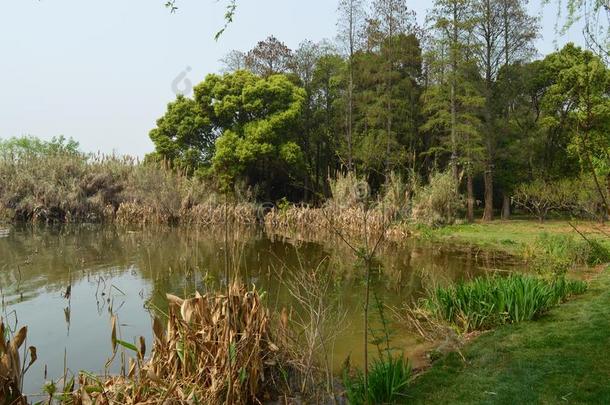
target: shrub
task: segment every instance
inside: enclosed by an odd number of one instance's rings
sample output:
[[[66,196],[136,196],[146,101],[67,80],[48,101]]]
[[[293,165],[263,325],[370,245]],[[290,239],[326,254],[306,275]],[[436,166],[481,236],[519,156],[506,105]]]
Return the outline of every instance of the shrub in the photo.
[[[520,184],[516,189],[512,198],[514,204],[518,207],[525,209],[538,218],[540,222],[544,221],[550,211],[564,209],[569,206],[567,197],[562,191],[564,190],[555,183],[549,182],[539,179],[529,183]]]
[[[599,265],[601,264],[610,263],[610,249],[596,240],[589,240],[590,250],[587,260],[587,264],[592,265]]]
[[[458,190],[458,184],[450,171],[436,173],[431,176],[429,184],[425,186],[417,187],[414,192],[412,212],[412,216],[415,221],[429,226],[435,226],[451,224],[455,222],[460,211],[464,209],[464,201]]]
[[[544,233],[539,236],[526,254],[531,257],[531,262],[534,269],[541,273],[549,272],[556,274],[561,274],[577,266],[589,265],[593,266],[610,262],[610,249],[599,241],[595,239],[576,237],[570,235],[552,234]]]
[[[438,288],[422,303],[422,307],[431,313],[437,319],[447,322],[455,327],[461,332],[468,332],[487,329],[506,323],[515,323],[533,319],[544,313],[553,306],[558,304],[570,296],[584,292],[586,286],[585,282],[567,280],[563,277],[550,281],[530,276],[515,274],[504,278],[500,277],[479,278],[466,282],[461,282],[454,286],[443,288]]]
[[[350,404],[356,405],[368,403],[369,404],[379,404],[404,403],[407,396],[408,386],[412,371],[410,363],[402,354],[398,356],[392,356],[388,353],[387,355],[373,361],[369,370],[368,383],[368,392],[365,391],[364,374],[358,370],[355,374],[350,376],[345,370],[344,375],[344,382],[347,398]]]
[[[603,210],[603,205],[602,200],[592,178],[586,177],[574,179],[564,179],[557,181],[546,181],[541,179],[537,179],[530,183],[526,183],[519,185],[516,189],[512,198],[513,203],[518,207],[522,208],[534,215],[542,222],[545,220],[550,212],[563,212],[573,214],[582,217],[597,217]]]
[[[559,274],[564,273],[575,266],[588,263],[591,252],[591,247],[585,240],[577,239],[570,235],[542,233],[536,240],[530,249],[532,250],[529,254],[532,258],[532,265],[535,270],[541,273],[548,272]]]

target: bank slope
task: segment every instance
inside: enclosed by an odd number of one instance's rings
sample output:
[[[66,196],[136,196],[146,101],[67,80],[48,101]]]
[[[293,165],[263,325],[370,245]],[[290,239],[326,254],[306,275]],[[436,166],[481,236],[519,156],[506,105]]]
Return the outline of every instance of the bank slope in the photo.
[[[479,337],[464,349],[465,363],[454,353],[439,361],[428,371],[414,381],[411,391],[413,403],[422,404],[583,404],[610,404],[610,267],[591,282],[590,290],[586,294],[556,308],[547,315],[537,321],[505,326]]]

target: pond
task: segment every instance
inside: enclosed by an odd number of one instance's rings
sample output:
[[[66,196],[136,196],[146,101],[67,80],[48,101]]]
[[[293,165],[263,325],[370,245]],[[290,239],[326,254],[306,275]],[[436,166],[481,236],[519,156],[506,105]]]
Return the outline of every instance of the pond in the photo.
[[[28,345],[37,346],[38,360],[26,374],[24,393],[39,393],[45,381],[61,379],[65,372],[76,374],[80,369],[101,374],[111,354],[110,319],[113,313],[118,317],[120,338],[131,343],[142,335],[151,347],[151,319],[155,312],[167,308],[165,293],[182,296],[221,288],[225,282],[225,257],[229,259],[230,267],[247,284],[265,292],[265,300],[273,311],[296,306],[286,282],[294,274],[313,270],[332,272],[338,305],[332,364],[337,372],[348,355],[352,364],[362,364],[363,280],[364,270],[349,247],[338,238],[328,238],[316,241],[270,235],[255,227],[229,230],[227,239],[223,229],[148,228],[132,229],[98,225],[56,227],[16,226],[0,234],[0,282],[3,318],[13,328],[28,325]],[[429,242],[408,239],[400,243],[385,242],[380,249],[373,284],[374,295],[384,304],[397,309],[420,296],[432,285],[476,276],[487,271],[514,268],[519,263],[498,253],[482,252],[475,248],[437,245]],[[410,353],[417,344],[417,338],[398,322],[391,322],[393,337],[392,346]],[[118,372],[119,362],[115,360],[109,368],[110,372]]]

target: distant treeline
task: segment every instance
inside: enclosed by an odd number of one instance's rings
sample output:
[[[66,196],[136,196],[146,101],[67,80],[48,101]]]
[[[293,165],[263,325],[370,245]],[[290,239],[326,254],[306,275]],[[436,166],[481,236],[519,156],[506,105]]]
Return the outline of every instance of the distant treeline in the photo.
[[[177,96],[150,134],[156,149],[146,159],[162,161],[174,168],[213,180],[220,189],[231,189],[242,183],[252,187],[260,199],[319,203],[331,194],[328,180],[337,173],[353,171],[367,179],[374,193],[381,189],[392,171],[407,179],[415,177],[426,182],[434,171],[450,171],[466,196],[468,218],[473,218],[476,201],[481,201],[484,219],[492,219],[496,209],[508,215],[512,197],[521,185],[536,182],[547,185],[565,179],[586,178],[596,196],[599,212],[607,211],[610,182],[610,125],[609,72],[603,61],[593,53],[570,44],[538,61],[534,42],[539,34],[539,21],[527,13],[524,0],[437,0],[428,16],[426,27],[419,26],[404,0],[341,1],[338,40],[332,43],[304,41],[294,52],[272,35],[248,52],[232,51],[223,59],[224,73],[208,75],[194,90],[193,97]]]

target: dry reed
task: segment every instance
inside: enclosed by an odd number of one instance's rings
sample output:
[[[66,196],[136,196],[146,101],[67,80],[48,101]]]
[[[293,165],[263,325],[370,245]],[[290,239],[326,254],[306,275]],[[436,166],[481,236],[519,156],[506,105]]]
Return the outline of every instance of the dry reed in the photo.
[[[21,394],[22,380],[23,376],[27,370],[36,360],[36,350],[33,346],[29,348],[30,360],[28,365],[22,364],[20,357],[19,350],[26,340],[27,334],[27,327],[23,327],[14,335],[12,339],[8,339],[8,334],[4,323],[0,320],[0,405],[26,405],[28,400]]]
[[[271,329],[271,318],[257,291],[249,292],[242,285],[232,284],[229,295],[200,295],[184,300],[168,294],[169,308],[167,325],[164,329],[161,322],[156,318],[153,325],[154,343],[151,357],[147,362],[142,361],[144,348],[138,350],[140,360],[132,361],[126,376],[112,378],[103,382],[89,375],[81,375],[81,389],[72,396],[74,404],[182,404],[214,404],[223,403],[230,378],[233,404],[259,403],[273,397],[277,391],[287,386],[282,380],[283,350],[275,344]]]

